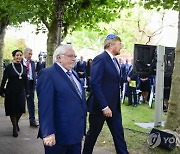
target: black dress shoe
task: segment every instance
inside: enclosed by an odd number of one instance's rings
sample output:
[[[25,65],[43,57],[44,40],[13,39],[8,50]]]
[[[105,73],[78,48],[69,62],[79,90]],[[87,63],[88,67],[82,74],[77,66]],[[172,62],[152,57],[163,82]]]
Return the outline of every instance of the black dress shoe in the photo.
[[[13,128],[13,137],[18,137],[18,133],[16,128]]]
[[[30,122],[30,126],[36,128],[39,126],[36,122]]]

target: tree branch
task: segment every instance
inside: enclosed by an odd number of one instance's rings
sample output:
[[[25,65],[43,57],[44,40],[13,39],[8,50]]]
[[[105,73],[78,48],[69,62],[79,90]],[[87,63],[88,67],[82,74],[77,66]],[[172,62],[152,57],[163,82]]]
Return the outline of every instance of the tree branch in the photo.
[[[45,19],[45,17],[41,17],[41,20],[48,30],[49,30],[50,27],[48,23]]]

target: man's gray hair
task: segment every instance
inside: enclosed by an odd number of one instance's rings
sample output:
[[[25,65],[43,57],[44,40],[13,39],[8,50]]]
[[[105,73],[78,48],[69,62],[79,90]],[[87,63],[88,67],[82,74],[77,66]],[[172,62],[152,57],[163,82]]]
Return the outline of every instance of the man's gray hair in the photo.
[[[62,55],[66,53],[69,49],[73,49],[72,45],[70,44],[61,44],[63,45],[59,45],[54,52],[53,57],[53,62],[56,62],[57,61],[57,57],[58,55]]]
[[[24,51],[24,56],[28,51],[32,51],[32,49],[31,48],[26,48]]]

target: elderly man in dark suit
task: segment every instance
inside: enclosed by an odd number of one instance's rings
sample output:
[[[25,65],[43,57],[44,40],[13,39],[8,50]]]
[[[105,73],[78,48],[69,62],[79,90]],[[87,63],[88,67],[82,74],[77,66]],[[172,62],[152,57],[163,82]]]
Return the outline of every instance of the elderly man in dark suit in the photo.
[[[124,139],[124,133],[122,123],[120,104],[120,69],[119,65],[115,56],[119,54],[122,47],[121,43],[121,39],[117,36],[113,34],[109,34],[106,38],[104,42],[104,47],[105,51],[101,54],[94,58],[91,69],[91,78],[90,85],[91,83],[92,93],[88,100],[88,109],[90,113],[89,118],[89,129],[86,135],[84,145],[83,154],[92,154],[94,145],[95,145],[98,136],[102,128],[105,121],[106,121],[111,133],[113,137],[114,142],[116,151],[117,154],[128,154],[126,143]]]
[[[74,66],[76,59],[75,51],[73,49],[71,45],[67,44],[65,45],[60,45],[55,51],[53,56],[55,63],[50,67],[44,69],[40,71],[38,78],[37,87],[38,100],[39,116],[40,127],[39,131],[39,135],[43,140],[44,145],[46,154],[81,154],[81,143],[83,136],[85,133],[86,110],[87,110],[85,99],[85,92],[83,88],[80,80],[75,71],[71,70]]]
[[[29,93],[29,97],[27,97],[27,105],[29,114],[29,118],[30,126],[33,127],[38,127],[38,124],[36,123],[35,116],[35,108],[34,95],[36,84],[36,77],[35,66],[35,62],[31,60],[32,56],[33,53],[31,48],[26,48],[24,51],[23,65],[26,66],[27,70],[28,83]]]

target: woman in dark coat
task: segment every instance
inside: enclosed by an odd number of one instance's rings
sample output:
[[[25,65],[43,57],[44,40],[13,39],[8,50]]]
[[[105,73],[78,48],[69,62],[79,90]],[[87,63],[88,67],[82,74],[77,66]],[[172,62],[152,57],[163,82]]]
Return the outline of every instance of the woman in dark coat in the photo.
[[[3,97],[5,97],[4,106],[5,104],[5,110],[6,116],[10,116],[11,121],[13,126],[13,136],[16,137],[18,136],[19,127],[18,124],[19,120],[22,115],[22,113],[25,113],[25,100],[27,92],[27,79],[26,68],[21,64],[22,58],[22,51],[20,50],[14,50],[12,53],[13,58],[13,62],[6,67],[4,71],[3,78],[1,84],[0,91],[0,95]]]
[[[148,99],[148,96],[150,92],[151,88],[150,76],[148,75],[140,75],[140,90],[142,91],[143,103],[147,103]]]

